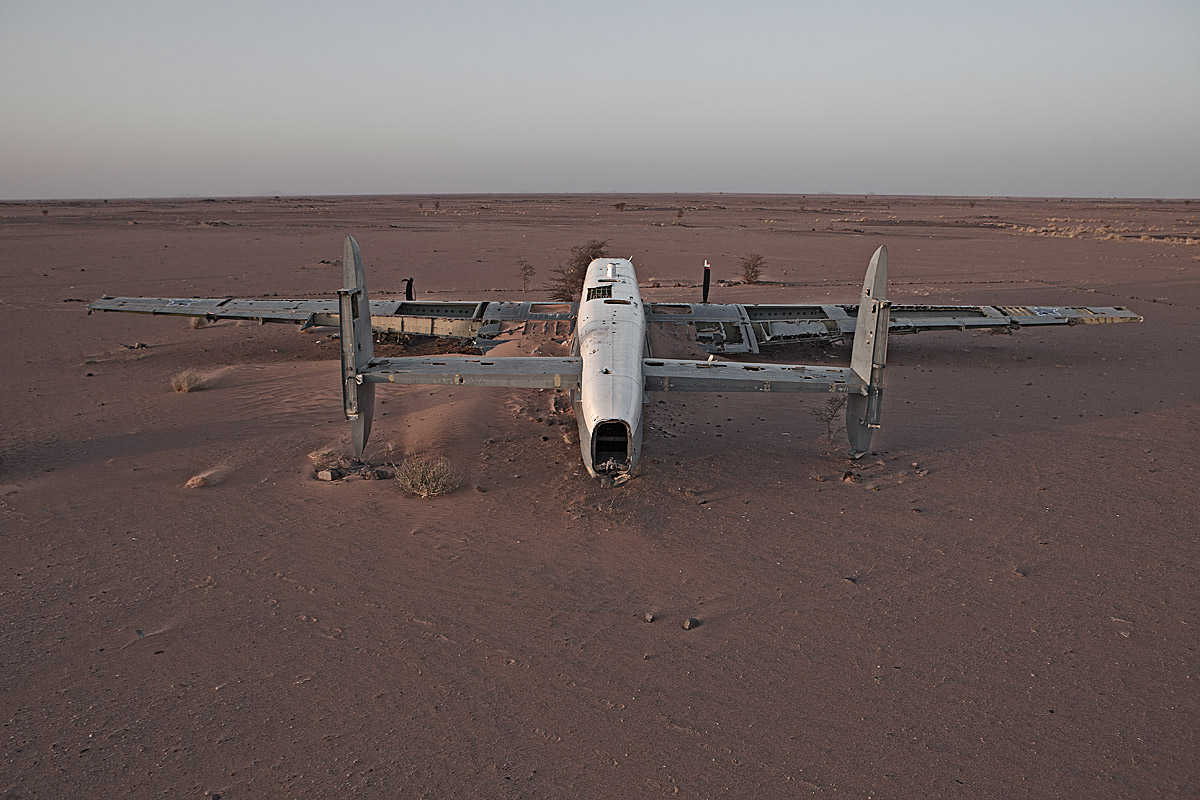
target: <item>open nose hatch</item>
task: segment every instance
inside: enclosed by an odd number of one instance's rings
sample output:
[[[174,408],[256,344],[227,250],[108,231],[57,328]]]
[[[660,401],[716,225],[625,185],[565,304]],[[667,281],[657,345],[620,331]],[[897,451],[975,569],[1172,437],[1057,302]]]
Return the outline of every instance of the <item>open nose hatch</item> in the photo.
[[[622,421],[617,420],[599,423],[594,430],[592,438],[593,454],[592,462],[596,473],[628,471],[630,462],[631,442],[631,433],[628,424]]]

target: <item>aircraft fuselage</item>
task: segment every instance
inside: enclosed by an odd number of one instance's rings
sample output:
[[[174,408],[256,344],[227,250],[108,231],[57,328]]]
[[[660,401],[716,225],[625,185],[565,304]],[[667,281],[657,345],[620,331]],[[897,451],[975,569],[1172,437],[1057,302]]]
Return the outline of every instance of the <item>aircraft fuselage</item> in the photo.
[[[573,350],[583,359],[579,391],[573,398],[579,431],[582,458],[590,474],[603,480],[624,481],[632,471],[640,455],[643,426],[644,381],[642,361],[646,354],[647,321],[632,262],[624,259],[603,258],[593,261],[588,269],[580,302]]]

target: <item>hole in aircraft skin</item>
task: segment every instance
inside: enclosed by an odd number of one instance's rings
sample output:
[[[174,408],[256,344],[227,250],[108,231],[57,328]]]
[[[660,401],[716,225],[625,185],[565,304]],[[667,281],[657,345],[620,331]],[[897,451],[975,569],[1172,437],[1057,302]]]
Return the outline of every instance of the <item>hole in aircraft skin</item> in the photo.
[[[593,434],[593,462],[595,471],[600,474],[611,473],[619,473],[629,470],[630,434],[628,425],[620,421],[609,421],[597,424]]]

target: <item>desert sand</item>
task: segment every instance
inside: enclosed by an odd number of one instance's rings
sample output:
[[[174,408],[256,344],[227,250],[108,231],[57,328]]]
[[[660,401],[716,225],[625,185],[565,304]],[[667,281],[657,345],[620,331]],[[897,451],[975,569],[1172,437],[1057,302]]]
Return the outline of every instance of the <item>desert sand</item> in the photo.
[[[1200,202],[790,196],[578,195],[146,200],[0,203],[0,393],[0,580],[3,746],[0,797],[413,797],[631,798],[1196,797],[1200,790],[1197,390],[1200,386]],[[899,303],[1129,306],[1145,323],[1019,331],[1013,336],[955,332],[892,338],[882,426],[866,459],[848,462],[843,433],[827,443],[817,395],[652,395],[641,467],[629,484],[605,490],[585,475],[576,446],[549,424],[553,392],[383,387],[368,456],[377,462],[438,453],[463,473],[460,489],[421,500],[382,480],[316,481],[310,452],[351,452],[338,386],[337,344],[323,331],[223,322],[192,330],[182,319],[84,312],[86,302],[108,295],[285,297],[333,295],[346,233],[361,243],[373,297],[399,292],[410,275],[421,299],[521,299],[518,256],[533,262],[538,287],[572,247],[594,238],[635,262],[648,300],[696,299],[704,258],[718,279],[735,280],[740,256],[764,254],[763,284],[713,287],[714,302],[853,302],[872,250],[889,246],[890,298]],[[788,346],[763,359],[845,364],[847,347]],[[192,367],[209,382],[203,392],[173,393],[169,377]]]

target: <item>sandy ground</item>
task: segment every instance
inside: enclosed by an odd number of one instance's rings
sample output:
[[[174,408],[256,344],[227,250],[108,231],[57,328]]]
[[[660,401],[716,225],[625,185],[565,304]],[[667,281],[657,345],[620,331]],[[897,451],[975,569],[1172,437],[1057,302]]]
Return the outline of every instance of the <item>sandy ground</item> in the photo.
[[[461,797],[1196,797],[1200,790],[1197,406],[1200,203],[723,195],[326,198],[0,204],[0,398],[0,560],[1,797]],[[614,491],[586,479],[576,447],[547,422],[552,393],[485,389],[383,389],[369,456],[377,460],[438,452],[464,472],[460,490],[428,501],[405,496],[392,481],[316,482],[309,452],[351,449],[340,409],[335,342],[288,327],[221,323],[193,331],[182,320],[84,312],[84,303],[105,294],[252,297],[332,294],[345,233],[361,242],[373,296],[398,290],[409,275],[423,298],[520,298],[519,255],[535,264],[538,285],[573,246],[595,237],[636,262],[648,299],[694,298],[705,257],[719,278],[736,278],[738,256],[763,253],[766,284],[714,288],[713,301],[853,301],[871,251],[889,245],[892,299],[901,302],[1131,306],[1146,323],[993,334],[945,333],[893,338],[882,429],[869,456],[850,464],[813,414],[816,396],[654,396],[638,476]],[[843,363],[848,351],[805,346],[776,352],[775,359]],[[168,378],[188,366],[208,377],[208,390],[173,394]]]

